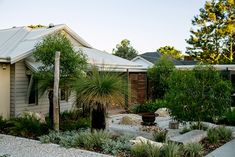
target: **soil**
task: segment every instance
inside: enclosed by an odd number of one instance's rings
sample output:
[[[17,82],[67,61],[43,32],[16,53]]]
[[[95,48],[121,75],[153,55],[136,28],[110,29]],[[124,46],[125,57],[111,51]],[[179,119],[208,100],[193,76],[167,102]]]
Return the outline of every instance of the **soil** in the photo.
[[[227,142],[225,140],[221,140],[217,143],[213,144],[210,143],[208,139],[205,139],[200,142],[203,146],[204,150],[204,155],[210,154],[209,153],[225,144]]]

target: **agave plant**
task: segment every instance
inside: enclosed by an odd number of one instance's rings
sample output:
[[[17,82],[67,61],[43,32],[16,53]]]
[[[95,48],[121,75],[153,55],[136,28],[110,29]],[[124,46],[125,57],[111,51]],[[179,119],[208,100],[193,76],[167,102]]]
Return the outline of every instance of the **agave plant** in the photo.
[[[106,115],[106,109],[108,106],[119,105],[124,105],[125,101],[125,84],[121,76],[113,72],[100,72],[97,68],[93,67],[91,73],[86,76],[86,78],[78,80],[75,86],[75,90],[77,93],[77,100],[78,100],[83,104],[90,107],[91,109],[91,128],[94,129],[105,129],[106,125],[105,117]]]

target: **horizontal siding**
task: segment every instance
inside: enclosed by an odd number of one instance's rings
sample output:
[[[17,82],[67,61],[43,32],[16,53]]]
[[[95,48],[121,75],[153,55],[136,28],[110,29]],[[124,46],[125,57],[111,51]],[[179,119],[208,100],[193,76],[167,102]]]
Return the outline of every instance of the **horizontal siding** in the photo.
[[[15,64],[12,64],[10,68],[10,117],[14,117],[15,115]]]
[[[15,107],[16,105],[15,111],[15,115],[17,115],[22,112],[26,111],[30,111],[37,112],[45,114],[48,113],[49,109],[49,103],[47,93],[46,91],[38,100],[38,105],[31,105],[26,103],[27,90],[28,86],[28,78],[26,75],[26,69],[25,65],[23,61],[22,61],[15,63]],[[70,109],[72,105],[71,101],[73,100],[70,97],[68,102],[64,101],[61,102],[61,111]]]

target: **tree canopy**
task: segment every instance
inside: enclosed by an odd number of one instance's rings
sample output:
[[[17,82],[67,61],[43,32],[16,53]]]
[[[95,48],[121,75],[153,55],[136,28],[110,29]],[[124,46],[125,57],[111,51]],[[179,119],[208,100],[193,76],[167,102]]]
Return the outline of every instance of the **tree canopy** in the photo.
[[[186,42],[192,46],[187,47],[187,53],[198,60],[202,61],[206,63],[216,64],[221,63],[234,63],[235,43],[235,4],[234,0],[214,0],[210,1],[206,1],[204,7],[200,9],[200,13],[193,18],[192,23],[194,27],[191,31],[190,38]]]
[[[127,39],[125,39],[121,41],[121,43],[116,45],[116,49],[113,49],[113,55],[114,55],[130,60],[137,56],[138,54],[138,53],[131,45],[129,40]]]
[[[168,81],[169,79],[171,74],[175,68],[174,64],[169,60],[168,60],[167,56],[162,56],[159,61],[154,64],[154,66],[148,69],[147,74],[150,80],[151,88],[151,98],[154,99],[160,98],[160,99],[164,97],[165,93],[168,89]]]
[[[40,80],[40,89],[45,91],[47,89],[53,86],[54,68],[55,52],[59,50],[61,54],[60,59],[60,86],[62,86],[65,88],[69,88],[72,82],[82,74],[87,65],[87,61],[85,56],[80,52],[76,52],[73,48],[71,42],[67,39],[65,35],[59,32],[45,37],[42,42],[38,43],[35,47],[35,49],[33,53],[33,55],[38,62],[42,63],[43,64],[39,67],[39,71],[35,74]]]
[[[176,49],[174,48],[176,47],[170,46],[165,46],[163,47],[159,47],[161,48],[157,49],[157,52],[160,52],[161,54],[169,56],[175,59],[181,59],[183,55],[182,56],[182,52]]]

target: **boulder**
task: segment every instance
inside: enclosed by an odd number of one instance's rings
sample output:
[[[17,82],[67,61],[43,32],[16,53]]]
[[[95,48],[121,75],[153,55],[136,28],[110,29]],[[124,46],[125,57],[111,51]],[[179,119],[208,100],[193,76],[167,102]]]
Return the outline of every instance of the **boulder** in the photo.
[[[155,115],[158,115],[158,117],[169,117],[170,116],[169,112],[167,108],[159,108],[155,113]]]
[[[122,117],[119,123],[119,124],[128,125],[137,125],[141,123],[136,119],[133,118],[129,116],[125,116],[123,117]]]
[[[145,143],[145,144],[149,143],[150,144],[160,148],[165,144],[162,143],[153,141],[143,137],[141,136],[139,136],[134,139],[136,140],[130,140],[130,141],[133,145],[141,143]]]

